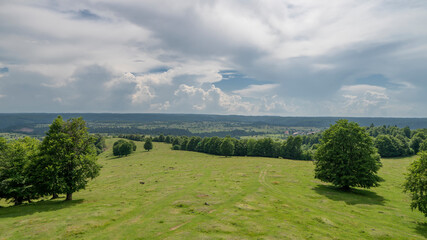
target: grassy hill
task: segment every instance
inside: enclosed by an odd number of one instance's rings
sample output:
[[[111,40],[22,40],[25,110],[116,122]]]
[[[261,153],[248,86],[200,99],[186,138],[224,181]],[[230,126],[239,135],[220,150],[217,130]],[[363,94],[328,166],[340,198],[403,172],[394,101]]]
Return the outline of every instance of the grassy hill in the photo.
[[[147,152],[143,151],[142,143],[138,143],[137,152],[123,159],[112,156],[111,149],[101,155],[99,162],[103,165],[100,176],[91,182],[86,190],[76,193],[73,201],[69,202],[47,200],[15,207],[0,201],[0,239],[423,239],[427,238],[427,219],[421,213],[409,210],[409,197],[401,191],[407,166],[415,158],[393,159],[384,159],[380,175],[386,180],[381,187],[365,190],[358,189],[351,192],[341,192],[313,178],[313,162],[266,158],[236,157],[228,158],[192,152],[172,151],[167,144],[155,143],[153,151]],[[110,147],[113,139],[107,141]]]

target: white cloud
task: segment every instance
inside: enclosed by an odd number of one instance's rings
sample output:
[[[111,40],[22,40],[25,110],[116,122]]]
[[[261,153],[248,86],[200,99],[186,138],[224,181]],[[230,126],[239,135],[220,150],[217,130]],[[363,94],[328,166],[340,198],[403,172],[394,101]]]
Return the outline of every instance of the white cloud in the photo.
[[[230,95],[225,93],[220,89],[213,85],[208,89],[199,88],[194,86],[189,86],[185,84],[181,84],[174,94],[178,98],[174,101],[178,105],[183,105],[190,104],[192,109],[200,111],[204,110],[208,112],[212,110],[212,109],[224,111],[228,113],[249,113],[254,110],[253,107],[254,107],[251,103],[243,101],[241,97],[237,95]]]
[[[386,88],[377,86],[362,84],[364,85],[359,85],[343,86],[341,89],[343,99],[342,104],[342,113],[356,116],[360,115],[365,116],[380,116],[385,113],[386,113],[388,106],[390,98],[387,94]]]
[[[319,71],[324,70],[330,70],[335,68],[335,66],[331,64],[322,64],[316,63],[318,64],[313,64],[312,66],[314,69]]]
[[[264,84],[262,85],[249,85],[247,88],[239,90],[233,91],[233,93],[238,94],[244,97],[259,97],[259,98],[263,96],[270,95],[273,90],[279,86],[279,84]]]
[[[132,103],[135,104],[141,104],[149,102],[154,98],[156,97],[156,96],[153,89],[152,89],[148,86],[140,84],[137,84],[136,87],[136,91],[132,96]]]
[[[161,112],[169,110],[171,106],[169,101],[165,101],[164,103],[159,103],[151,104],[150,106],[150,110],[156,112]]]
[[[387,90],[385,89],[387,88],[378,86],[365,84],[362,84],[358,85],[346,85],[342,86],[340,90],[344,92],[359,94],[367,92],[369,92],[383,93]]]

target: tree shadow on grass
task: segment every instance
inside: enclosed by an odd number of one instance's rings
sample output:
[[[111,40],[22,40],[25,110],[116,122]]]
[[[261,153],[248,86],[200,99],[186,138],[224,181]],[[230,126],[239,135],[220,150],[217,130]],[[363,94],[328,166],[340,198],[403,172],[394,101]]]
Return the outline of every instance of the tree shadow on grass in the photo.
[[[424,237],[427,238],[427,222],[421,223],[423,222],[418,222],[418,223],[415,229],[417,232],[418,233]]]
[[[66,201],[60,200],[52,200],[40,201],[21,205],[17,206],[1,207],[0,210],[0,218],[10,218],[23,216],[41,212],[55,211],[64,208],[71,207],[78,204],[83,202],[82,198],[77,200]]]
[[[321,185],[316,186],[312,189],[317,193],[326,197],[334,201],[343,201],[349,205],[363,204],[374,205],[384,205],[386,199],[378,195],[374,192],[366,190],[356,189],[352,189],[345,191],[339,188],[331,186]]]

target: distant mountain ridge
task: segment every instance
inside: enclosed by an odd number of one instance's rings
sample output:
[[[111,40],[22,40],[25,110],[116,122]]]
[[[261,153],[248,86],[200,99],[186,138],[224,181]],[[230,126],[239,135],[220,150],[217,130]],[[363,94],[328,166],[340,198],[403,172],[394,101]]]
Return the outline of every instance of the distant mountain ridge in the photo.
[[[119,123],[138,123],[161,122],[171,123],[188,122],[233,122],[245,124],[260,125],[271,125],[289,127],[315,127],[319,128],[328,127],[339,119],[347,119],[358,123],[362,126],[368,126],[372,124],[376,126],[386,125],[402,127],[408,126],[412,129],[423,128],[427,128],[427,118],[406,118],[368,117],[290,117],[266,116],[221,115],[201,114],[171,114],[149,113],[127,113],[123,114],[115,113],[0,113],[0,131],[15,128],[22,128],[39,124],[50,124],[59,114],[65,119],[77,117],[83,117],[87,122],[110,123],[116,122]]]

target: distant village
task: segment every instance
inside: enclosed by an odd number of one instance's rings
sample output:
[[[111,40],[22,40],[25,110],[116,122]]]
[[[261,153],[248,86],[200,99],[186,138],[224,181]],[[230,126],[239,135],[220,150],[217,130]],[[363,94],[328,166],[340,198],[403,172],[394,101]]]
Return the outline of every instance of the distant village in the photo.
[[[303,135],[311,135],[317,133],[321,131],[320,129],[309,129],[305,130],[299,129],[292,129],[284,131],[284,134],[289,136],[290,135],[294,136]]]

